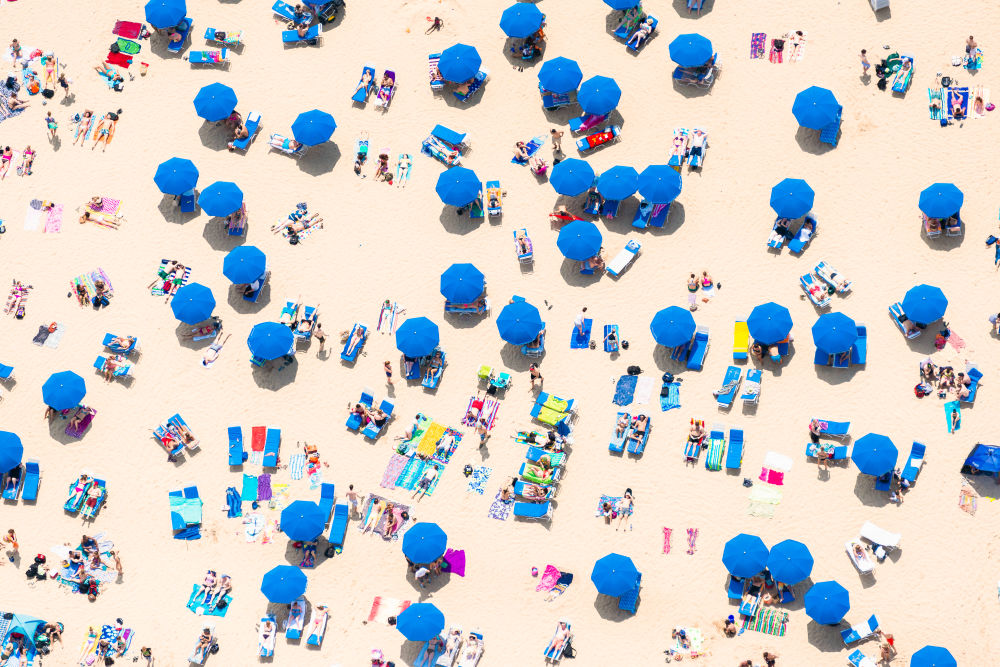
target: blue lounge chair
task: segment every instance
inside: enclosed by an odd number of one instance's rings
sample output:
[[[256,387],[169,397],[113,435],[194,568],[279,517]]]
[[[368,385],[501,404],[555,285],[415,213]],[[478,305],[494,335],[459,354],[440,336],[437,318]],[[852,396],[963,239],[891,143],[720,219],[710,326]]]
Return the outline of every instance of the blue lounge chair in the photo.
[[[717,471],[722,469],[723,461],[726,445],[725,432],[721,424],[714,424],[708,436],[708,446],[705,464],[706,469]]]
[[[181,445],[191,451],[195,451],[199,449],[199,440],[195,438],[193,432],[178,412],[167,420],[167,424],[174,426],[174,430],[179,433],[183,430],[187,430],[192,436],[194,439],[190,442],[184,443]]]
[[[966,370],[966,374],[972,383],[968,387],[969,393],[966,398],[961,399],[961,402],[966,403],[973,403],[976,397],[981,379],[983,375],[981,371],[973,364],[968,364]]]
[[[926,446],[920,442],[914,441],[911,447],[910,453],[901,473],[901,478],[911,483],[915,482],[922,466],[925,456]]]
[[[842,445],[833,447],[832,451],[829,451],[829,460],[836,461],[843,461],[849,459],[849,447],[846,445]],[[810,458],[815,458],[819,445],[811,442],[806,444],[805,455]]]
[[[304,36],[299,36],[298,30],[288,30],[282,31],[282,43],[289,44],[305,43],[314,45],[318,43],[321,38],[322,28],[320,24],[315,24],[309,28]]]
[[[437,347],[432,354],[426,357],[428,369],[420,384],[425,388],[436,389],[439,385],[446,366],[446,355],[440,347]],[[432,373],[434,367],[431,365],[431,361],[435,356],[440,351],[441,361],[441,365],[436,371]]]
[[[729,432],[729,446],[725,461],[725,467],[730,470],[740,470],[742,463],[743,451],[745,443],[743,429],[731,428]]]
[[[188,522],[181,513],[171,509],[170,513],[171,527],[173,531],[181,531],[174,535],[175,539],[199,539],[195,536],[200,536],[198,529],[201,523],[201,510],[200,506],[196,513],[197,515],[194,521]],[[190,485],[177,490],[169,491],[168,498],[179,498],[187,500],[198,499],[199,495],[196,485]]]
[[[838,112],[836,120],[821,129],[819,138],[821,142],[836,147],[839,140],[842,108]]]
[[[649,22],[651,26],[650,32],[645,38],[641,38],[636,42],[627,41],[626,44],[628,51],[637,52],[640,50],[647,40],[651,39],[658,24],[658,20],[651,15],[646,14],[643,19],[643,22]],[[638,25],[629,36],[629,41],[638,29]]]
[[[489,75],[487,68],[484,68],[479,70],[468,86],[468,90],[464,92],[454,91],[453,94],[459,101],[467,103],[472,96],[483,86],[488,79]]]
[[[842,352],[830,355],[831,363],[832,367],[844,369],[849,368],[851,363],[851,352],[849,351]]]
[[[342,548],[346,534],[349,518],[349,505],[345,503],[339,503],[335,505],[329,531],[327,538],[331,546],[337,548]]]
[[[126,363],[116,367],[112,373],[113,377],[124,377],[129,376],[132,369],[132,363]],[[98,355],[93,365],[99,372],[103,372],[108,360],[104,355]]]
[[[626,440],[627,444],[627,450],[630,454],[641,455],[648,441],[651,428],[651,419],[646,414],[646,426],[639,439],[630,437],[636,433],[636,425],[638,422],[639,413],[633,419],[631,424],[629,436]]]
[[[363,406],[367,408],[371,408],[374,400],[373,392],[374,391],[368,388],[363,388],[360,398],[358,402]],[[352,430],[358,430],[361,426],[361,417],[352,411],[345,425]]]
[[[759,606],[761,595],[759,587],[754,594],[751,588],[751,592],[754,596],[749,600],[741,602],[739,609],[739,614],[753,618],[756,614]]]
[[[898,302],[889,306],[889,313],[894,322],[907,339],[913,339],[919,336],[923,330],[917,329],[908,335],[899,318],[903,315],[902,307],[900,302]]]
[[[272,7],[274,13],[288,21],[299,23],[307,26],[312,20],[312,15],[308,12],[304,12],[297,18],[295,14],[293,5],[278,0]]]
[[[385,429],[392,417],[394,409],[394,403],[388,399],[382,399],[379,409],[386,415],[386,420],[381,427],[377,426],[374,421],[370,421],[363,431],[363,437],[376,440]]]
[[[302,332],[297,324],[293,330],[293,334],[297,341],[307,341],[311,340],[313,329],[316,323],[318,316],[318,307],[313,305],[304,305],[302,313],[298,324],[307,323],[310,325]]]
[[[831,366],[831,359],[832,355],[825,351],[821,350],[817,348],[814,358],[814,365],[819,366]]]
[[[356,362],[359,354],[366,341],[368,334],[368,328],[364,325],[360,323],[355,323],[341,354],[341,359],[352,363]],[[361,333],[361,337],[355,345],[350,350],[348,347],[354,337],[355,332],[360,329]]]
[[[874,635],[879,626],[876,616],[873,615],[863,623],[856,624],[847,629],[839,631],[846,646],[847,645],[861,641]]]
[[[549,661],[554,663],[560,661],[563,656],[566,647],[570,642],[565,641],[560,643],[558,648],[548,648],[553,643],[550,641],[543,653],[544,657]],[[571,623],[565,620],[566,630],[571,632]],[[557,624],[556,634],[560,633],[560,628]]]
[[[247,457],[247,455],[244,449],[242,427],[238,425],[232,425],[228,427],[229,449],[229,455],[228,462],[230,466],[238,466],[243,464]]]
[[[640,10],[639,14],[635,16],[634,21],[625,21],[623,16],[623,19],[615,29],[613,34],[619,39],[626,40],[635,29],[640,21],[644,18],[644,14]]]
[[[14,368],[15,367],[3,364],[0,364],[0,379],[4,380],[9,379],[13,376]]]
[[[595,216],[599,214],[601,205],[601,199],[599,195],[596,191],[588,192],[587,199],[584,208],[584,213]],[[595,182],[596,184],[596,177]]]
[[[181,213],[192,213],[196,211],[196,197],[195,190],[191,189],[179,195],[179,208]]]
[[[561,477],[562,470],[559,468],[554,469],[552,476],[548,479],[543,481],[536,479],[529,473],[526,475],[528,466],[533,465],[526,461],[521,464],[521,465],[518,471],[518,476],[543,487],[547,487],[555,485]]]
[[[641,585],[642,574],[640,573],[636,577],[635,587],[620,596],[618,606],[621,610],[630,612],[634,614],[636,611]]]
[[[800,276],[800,283],[809,300],[818,308],[828,308],[831,303],[831,296],[827,288],[819,283],[812,273],[808,273]]]
[[[789,250],[794,253],[801,253],[808,244],[815,233],[818,227],[816,219],[811,215],[807,215],[803,223],[795,237],[788,241],[788,246]],[[812,231],[805,225],[811,222]]]
[[[700,15],[704,1],[705,0],[688,0],[687,5],[689,12],[694,12]]]
[[[260,112],[256,111],[251,111],[244,121],[244,125],[248,133],[248,137],[241,139],[233,139],[232,144],[233,148],[245,152],[254,140],[258,132],[262,118]]]
[[[194,64],[216,65],[227,66],[231,61],[228,59],[229,49],[224,48],[218,51],[207,50],[197,51],[191,51],[188,55],[189,63]]]
[[[539,82],[539,90],[542,100],[543,108],[550,110],[557,109],[571,104],[571,99],[568,93],[555,93],[545,90]]]
[[[14,469],[22,473],[15,477],[9,475],[5,472],[3,475],[3,483],[2,498],[5,500],[16,500],[20,492],[24,477],[23,466],[19,463]]]
[[[609,446],[609,451],[616,453],[624,452],[626,440],[631,429],[631,415],[627,412],[618,412],[618,416],[616,422],[611,438]],[[624,418],[628,423],[620,435],[617,435],[617,422]]]
[[[521,353],[526,356],[531,357],[539,357],[543,355],[545,351],[545,336],[544,332],[545,324],[543,321],[542,325],[543,329],[538,338],[538,347],[531,347],[530,344],[525,344],[521,346]]]
[[[730,575],[727,587],[727,595],[730,600],[742,600],[742,598],[745,586],[745,581],[741,578],[731,575]]]
[[[605,352],[614,353],[619,351],[619,326],[616,324],[609,324],[604,326],[603,335],[603,348]]]
[[[892,473],[890,472],[875,478],[874,487],[876,491],[891,492]]]
[[[664,204],[657,204],[653,205],[651,214],[649,220],[649,226],[656,228],[662,228],[668,218],[671,206],[671,202]]]
[[[709,327],[698,325],[695,335],[691,344],[691,350],[686,365],[688,369],[695,370],[700,370],[702,369],[709,345]]]
[[[322,482],[320,489],[320,498],[318,502],[318,506],[323,514],[325,521],[324,526],[329,523],[335,502],[335,484],[327,482]]]
[[[23,476],[22,497],[23,501],[33,501],[37,500],[37,494],[39,485],[40,473],[39,461],[33,459],[25,460],[25,468]]]
[[[593,320],[588,318],[584,320],[582,334],[574,324],[572,329],[570,345],[571,349],[588,349],[592,330]]]
[[[621,201],[619,200],[614,200],[606,199],[600,209],[600,215],[608,219],[613,219],[617,217]]]
[[[642,199],[633,218],[632,226],[637,228],[644,229],[649,225],[650,219],[654,205],[646,199]]]
[[[746,404],[756,404],[760,398],[762,373],[761,369],[748,369],[746,375],[744,385],[744,392],[740,395],[740,399]]]
[[[696,442],[692,442],[689,438],[685,440],[684,453],[687,462],[691,463],[696,462],[700,454],[705,438],[704,436]],[[704,428],[704,421],[699,420],[700,425]]]
[[[850,358],[850,363],[858,365],[862,365],[866,364],[867,354],[867,331],[866,326],[862,324],[858,324],[857,329],[858,337],[851,349]]]
[[[278,459],[281,440],[281,429],[268,426],[266,433],[266,438],[263,453],[262,467],[267,467],[276,468],[278,464]]]
[[[106,333],[102,341],[102,344],[116,354],[128,354],[136,350],[139,345],[139,338],[135,336],[133,342],[126,348],[117,345],[113,345],[112,342],[116,337],[113,333]]]
[[[821,434],[831,437],[836,437],[840,438],[849,437],[850,422],[840,422],[815,418],[821,425],[825,423],[826,427],[821,429]]]
[[[544,503],[524,502],[514,502],[513,515],[518,518],[537,520],[549,520],[551,517],[551,509],[550,501],[546,500]]]
[[[257,303],[264,288],[267,284],[270,273],[268,270],[263,277],[260,286],[255,290],[248,294],[244,292],[243,295],[243,300],[252,303]],[[291,350],[288,354],[292,354]]]
[[[730,407],[734,401],[740,385],[742,377],[742,372],[740,368],[733,366],[728,366],[723,383],[720,389],[715,392],[717,403],[720,407]]]
[[[670,358],[679,363],[686,363],[690,354],[692,346],[692,342],[685,343],[668,349],[671,351]]]
[[[274,656],[275,637],[274,633],[266,637],[263,629],[269,624],[271,628],[277,628],[277,624],[276,617],[272,614],[267,614],[260,619],[260,627],[258,639],[258,656],[262,658],[270,658]]]
[[[193,19],[186,17],[176,26],[177,33],[181,35],[181,39],[177,41],[169,41],[167,45],[167,50],[175,53],[181,51],[185,43],[193,25]]]
[[[367,102],[369,97],[375,86],[375,71],[374,66],[370,63],[366,63],[363,67],[361,78],[359,80],[358,87],[351,99],[355,102],[363,104]],[[366,73],[370,77],[366,85],[365,81]]]
[[[538,463],[542,457],[548,457],[552,467],[562,467],[566,458],[566,454],[562,452],[550,452],[541,447],[533,445],[529,447],[525,457],[527,461],[534,463]]]
[[[768,236],[767,247],[774,249],[779,250],[783,247],[786,240],[785,236],[783,234],[773,233],[777,231],[780,221],[783,219],[779,216],[775,221],[772,230],[772,234]]]
[[[860,649],[855,649],[847,658],[848,662],[854,667],[876,667],[878,663],[874,660],[863,653]]]
[[[88,492],[93,483],[93,477],[88,475],[88,481],[84,486],[78,497],[74,501],[74,495],[76,487],[77,481],[72,482],[69,487],[70,491],[70,495],[64,503],[64,510],[71,513],[75,513],[79,510],[86,498]]]

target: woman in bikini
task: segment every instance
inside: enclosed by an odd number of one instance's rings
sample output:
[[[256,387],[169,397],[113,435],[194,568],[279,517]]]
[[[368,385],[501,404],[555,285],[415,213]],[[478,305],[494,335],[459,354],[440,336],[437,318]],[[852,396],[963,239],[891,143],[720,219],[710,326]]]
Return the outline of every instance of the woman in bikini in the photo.
[[[90,480],[88,474],[81,474],[76,483],[72,486],[66,502],[74,506],[82,499],[83,495],[90,484]]]
[[[54,90],[56,79],[56,70],[58,62],[52,52],[48,52],[42,59],[42,63],[45,68],[45,76],[43,82],[43,87],[47,89]]]
[[[119,115],[122,111],[120,108],[117,113],[109,112],[101,119],[95,129],[96,135],[92,149],[93,151],[99,143],[103,143],[102,152],[106,151],[107,144],[113,139],[114,133]]]
[[[89,109],[84,111],[77,126],[76,134],[73,143],[75,146],[77,142],[81,137],[85,138],[93,121],[93,112]]]
[[[0,179],[5,178],[10,166],[13,155],[12,149],[8,146],[5,146],[0,156]]]

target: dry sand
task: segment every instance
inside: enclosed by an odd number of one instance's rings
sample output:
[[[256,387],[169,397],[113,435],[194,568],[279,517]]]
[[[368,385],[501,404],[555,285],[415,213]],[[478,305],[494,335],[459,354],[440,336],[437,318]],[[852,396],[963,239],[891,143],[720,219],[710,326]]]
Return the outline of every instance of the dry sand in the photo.
[[[226,71],[191,67],[154,38],[137,58],[151,65],[119,94],[108,90],[91,70],[107,49],[115,19],[142,20],[141,3],[39,3],[25,0],[0,6],[3,39],[57,52],[72,80],[73,103],[56,100],[0,124],[0,144],[38,149],[34,175],[0,182],[4,279],[34,284],[25,321],[2,320],[3,361],[18,366],[2,405],[3,428],[17,432],[44,471],[37,505],[4,503],[0,528],[16,527],[22,545],[20,567],[2,566],[4,608],[66,623],[65,641],[45,664],[73,664],[87,627],[122,616],[163,665],[183,665],[202,624],[183,605],[208,567],[233,575],[235,602],[217,627],[222,651],[210,664],[253,664],[257,621],[269,607],[258,587],[264,571],[293,559],[280,536],[268,545],[244,543],[240,521],[218,510],[239,475],[225,467],[227,424],[281,426],[285,462],[300,440],[318,444],[341,499],[348,483],[375,492],[394,442],[418,411],[458,427],[480,363],[507,367],[515,376],[486,452],[478,452],[469,432],[435,492],[414,510],[418,520],[437,521],[469,556],[469,575],[419,589],[408,576],[398,545],[349,529],[343,554],[309,572],[308,600],[332,608],[322,651],[278,641],[273,664],[365,664],[372,646],[410,665],[418,647],[384,624],[364,624],[374,596],[435,602],[451,623],[482,628],[487,646],[481,665],[539,665],[558,618],[572,619],[579,665],[659,663],[674,625],[702,627],[710,654],[698,663],[729,666],[772,649],[784,665],[843,664],[847,653],[836,630],[811,623],[801,607],[802,586],[783,639],[748,631],[736,640],[722,639],[712,623],[736,610],[726,602],[722,544],[741,530],[760,535],[769,546],[785,538],[803,539],[816,558],[812,580],[836,579],[851,591],[850,623],[875,613],[899,646],[898,665],[927,642],[947,645],[963,665],[986,664],[996,652],[996,507],[981,498],[975,518],[958,510],[959,467],[972,444],[989,439],[997,366],[986,321],[996,272],[980,242],[995,229],[996,189],[987,169],[997,136],[993,115],[944,130],[928,118],[925,91],[937,70],[989,87],[994,66],[988,32],[1000,23],[1000,10],[986,2],[955,6],[921,0],[873,16],[865,0],[784,5],[719,1],[694,20],[678,1],[649,0],[648,9],[661,19],[656,36],[636,57],[608,33],[609,10],[601,2],[547,2],[547,55],[577,58],[586,75],[613,75],[621,85],[622,141],[589,157],[594,169],[665,162],[673,126],[708,128],[710,145],[702,172],[684,172],[684,189],[665,229],[637,232],[629,226],[635,200],[613,221],[599,223],[611,256],[632,236],[642,240],[642,255],[622,278],[583,279],[558,252],[546,215],[559,200],[549,185],[509,162],[512,143],[563,125],[573,112],[546,113],[539,107],[535,63],[516,72],[497,24],[503,2],[356,2],[317,47],[283,48],[266,2],[191,2],[196,49],[207,26],[245,29],[247,45]],[[516,470],[524,451],[507,437],[530,422],[527,361],[499,339],[493,320],[443,317],[437,277],[453,261],[474,261],[486,275],[495,315],[513,292],[548,304],[548,351],[542,363],[546,390],[582,401],[581,415],[552,523],[499,522],[485,515],[499,484]],[[647,325],[658,308],[686,304],[685,277],[707,268],[723,287],[695,316],[713,332],[705,370],[683,373],[682,409],[654,415],[650,442],[642,459],[609,456],[614,379],[633,363],[654,377],[671,367],[654,348]],[[400,362],[391,337],[374,333],[356,367],[340,364],[335,334],[359,320],[373,327],[386,297],[438,322],[449,364],[438,392],[396,383],[398,418],[375,445],[344,429],[345,406],[367,385],[384,395],[382,361]],[[901,506],[890,505],[852,465],[821,474],[801,455],[810,416],[850,420],[856,436],[872,431],[890,435],[904,455],[915,438],[928,444],[928,463]],[[729,363],[732,323],[762,301],[786,304],[795,318],[795,355],[780,370],[766,364],[759,409],[718,414],[712,394]],[[815,370],[809,329],[817,313],[802,297],[797,278],[823,258],[855,281],[851,297],[834,299],[833,308],[869,325],[869,364],[860,371]],[[417,153],[420,141],[437,122],[471,134],[473,149],[464,162],[485,180],[499,178],[507,191],[502,222],[473,223],[441,205],[432,188],[442,165]],[[170,257],[194,267],[193,279],[214,289],[230,340],[215,368],[201,368],[202,345],[184,341],[168,306],[145,290],[158,260]],[[49,582],[32,585],[21,574],[34,553],[104,530],[120,550],[126,575],[92,603]],[[217,219],[180,215],[151,181],[157,163],[176,154],[197,162],[201,188],[218,179],[235,180],[246,194],[251,226],[245,240],[226,237]],[[317,303],[331,343],[322,355],[314,342],[288,370],[263,372],[248,365],[245,337],[256,322],[276,319],[286,296]],[[769,188],[786,176],[804,177],[815,187],[820,232],[802,256],[766,252]],[[987,382],[957,435],[948,435],[938,398],[914,399],[918,360],[932,353],[935,359],[979,362]],[[968,347],[934,352],[930,335],[907,343],[886,316],[887,305],[924,280],[939,285],[951,299],[947,319]],[[460,40],[477,46],[492,74],[480,96],[467,106],[429,92],[425,56]],[[263,113],[263,133],[245,156],[227,153],[224,134],[194,115],[191,100],[199,87],[217,80],[235,88],[241,110]],[[42,419],[41,385],[49,373],[65,368],[84,374],[98,418],[83,441],[69,440]],[[748,440],[742,476],[685,467],[680,451],[690,417],[742,427]],[[721,54],[722,74],[709,94],[671,87],[667,45],[677,32],[707,34]],[[966,238],[928,241],[920,233],[916,203],[919,190],[936,181],[954,181],[965,193]],[[795,93],[813,83],[830,87],[845,107],[842,143],[830,151],[796,125],[790,109]],[[644,575],[639,613],[625,616],[587,580],[594,560],[612,551],[630,555]],[[268,132],[287,133],[297,113],[316,107],[332,112],[339,125],[332,141],[299,161],[266,151]],[[243,241],[264,249],[274,276],[259,305],[247,307],[220,272],[224,254]],[[842,547],[867,519],[904,535],[899,557],[878,567],[876,580],[859,578]],[[351,171],[354,140],[369,130],[372,149],[415,153],[410,185],[398,190]],[[861,47],[877,62],[884,44],[917,56],[911,92],[901,99],[859,80]],[[748,516],[743,476],[755,477],[768,450],[794,460],[773,519]],[[90,367],[104,331],[140,335],[143,349],[131,383],[105,383]],[[585,304],[596,325],[617,321],[632,347],[616,361],[599,351],[568,350],[572,317]],[[205,500],[204,537],[191,543],[170,539],[166,492],[192,480]],[[91,526],[61,510],[65,489],[83,468],[107,475],[111,497]],[[396,70],[400,87],[389,112],[351,106],[350,96],[365,61]],[[74,146],[67,116],[87,108],[102,111],[125,110],[107,153]],[[809,31],[804,61],[779,65],[748,59],[750,32],[784,33],[791,28]],[[149,429],[178,410],[202,440],[201,453],[169,465]],[[65,297],[71,277],[101,266],[117,290],[111,308],[96,312]],[[301,200],[325,216],[327,226],[293,248],[267,228]],[[76,224],[74,209],[95,194],[123,199],[127,223],[117,232]],[[622,535],[593,516],[599,493],[619,494],[628,485],[638,497],[633,530]],[[25,232],[21,224],[31,198],[55,200],[67,208],[62,233]],[[560,600],[544,603],[529,568],[550,564],[577,576]],[[986,69],[974,77],[948,64],[972,31],[986,50]],[[535,242],[535,271],[521,271],[511,246],[511,231],[524,225]],[[484,463],[494,470],[483,497],[467,493],[462,465]],[[64,322],[66,334],[56,351],[30,344],[39,323]],[[48,146],[42,116],[50,108],[60,121],[61,145]],[[290,483],[290,498],[316,498],[305,480]],[[444,17],[444,31],[425,37],[427,15]],[[686,555],[685,529],[700,529],[695,555]],[[673,528],[673,551],[660,553],[664,526]]]

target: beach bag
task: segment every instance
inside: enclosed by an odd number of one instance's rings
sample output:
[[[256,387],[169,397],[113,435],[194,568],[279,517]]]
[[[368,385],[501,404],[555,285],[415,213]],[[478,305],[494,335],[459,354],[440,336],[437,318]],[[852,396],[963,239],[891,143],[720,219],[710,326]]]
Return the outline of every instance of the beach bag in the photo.
[[[44,89],[40,92],[44,98],[51,99],[54,95],[54,90],[50,89]]]
[[[667,384],[673,382],[674,378],[674,375],[670,372],[668,371],[663,374],[662,379],[662,383]]]
[[[640,367],[635,365],[630,365],[627,369],[627,375],[636,375],[641,374],[642,371]]]

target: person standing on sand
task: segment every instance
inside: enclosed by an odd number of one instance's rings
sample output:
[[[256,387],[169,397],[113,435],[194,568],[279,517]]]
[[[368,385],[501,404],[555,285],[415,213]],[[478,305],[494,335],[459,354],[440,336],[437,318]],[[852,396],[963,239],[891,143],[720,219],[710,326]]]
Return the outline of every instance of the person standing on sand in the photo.
[[[574,321],[574,325],[577,330],[578,335],[582,336],[584,334],[585,314],[587,311],[587,307],[583,307],[576,317]]]
[[[392,369],[391,362],[388,360],[384,362],[384,368],[387,379],[387,384],[391,386],[393,385],[392,376]]]
[[[536,364],[531,364],[528,368],[531,380],[531,388],[534,389],[536,380],[540,383],[538,384],[541,385],[543,381],[543,378]]]
[[[862,49],[860,54],[860,58],[862,67],[862,76],[868,76],[868,71],[870,67],[870,63],[867,58],[867,53],[866,49]]]
[[[322,329],[320,324],[317,322],[313,331],[313,335],[319,342],[319,352],[323,352],[326,338],[326,336]]]
[[[357,514],[358,500],[358,493],[354,489],[354,485],[350,483],[348,492],[345,495],[349,502],[352,514]]]
[[[8,561],[14,562],[15,557],[18,553],[19,546],[17,541],[17,537],[14,529],[9,529],[6,534],[2,539],[2,543],[10,545],[10,552],[8,555]],[[1,560],[0,564],[2,564]]]
[[[550,130],[550,133],[553,145],[553,151],[560,154],[563,152],[561,146],[561,139],[565,133],[554,128]]]

